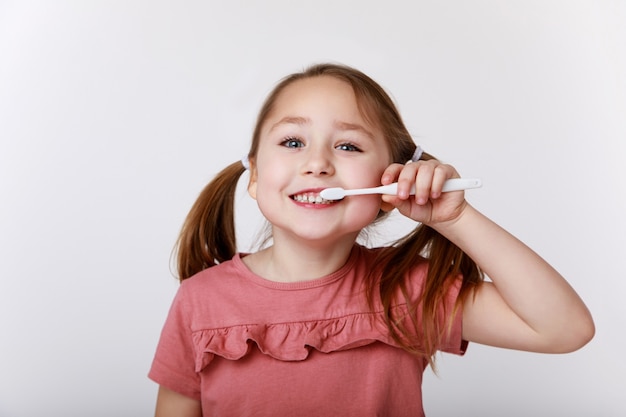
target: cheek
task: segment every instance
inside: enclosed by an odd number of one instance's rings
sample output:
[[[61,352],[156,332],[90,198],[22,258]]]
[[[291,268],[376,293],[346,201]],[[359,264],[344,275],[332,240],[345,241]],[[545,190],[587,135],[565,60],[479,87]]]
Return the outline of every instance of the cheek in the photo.
[[[261,210],[265,215],[265,211],[270,210],[278,204],[285,187],[285,175],[281,173],[281,169],[280,164],[268,164],[259,163],[255,172],[254,179],[248,187],[249,194],[256,200],[257,204]]]
[[[382,205],[382,201],[378,195],[369,195],[367,196],[361,196],[347,197],[352,199],[351,203],[351,208],[355,211],[354,217],[359,219],[360,222],[363,222],[365,226],[374,221],[379,215]]]
[[[258,175],[264,178],[268,178],[275,177],[280,170],[284,168],[284,164],[280,154],[276,154],[271,152],[264,147],[262,147],[257,154],[256,165]]]
[[[259,169],[254,186],[255,192],[258,199],[259,194],[266,193],[273,190],[275,193],[278,183],[276,170],[266,166]]]
[[[371,165],[355,167],[355,168],[351,170],[351,176],[356,184],[360,184],[357,188],[374,187],[381,185],[381,181],[382,175],[387,166],[388,165],[382,166],[379,161],[374,161]]]

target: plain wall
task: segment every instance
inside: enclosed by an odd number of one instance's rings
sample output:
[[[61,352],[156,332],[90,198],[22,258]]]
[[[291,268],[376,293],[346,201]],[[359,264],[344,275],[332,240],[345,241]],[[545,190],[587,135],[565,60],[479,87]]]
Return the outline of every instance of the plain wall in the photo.
[[[416,142],[469,177],[482,177],[484,188],[466,193],[470,202],[538,251],[564,275],[586,301],[596,320],[597,336],[588,346],[569,355],[541,355],[471,345],[465,357],[440,356],[438,377],[427,369],[424,385],[425,406],[428,416],[624,416],[626,322],[624,258],[626,254],[626,121],[626,1],[522,1],[206,1],[0,0],[0,416],[152,416],[157,386],[146,377],[167,310],[178,285],[171,271],[170,255],[182,221],[198,193],[216,172],[246,154],[256,113],[266,94],[281,77],[320,61],[342,62],[365,71],[392,93]],[[238,192],[240,249],[246,251],[262,222],[245,189],[245,177]],[[392,235],[404,228],[401,218],[388,227]]]

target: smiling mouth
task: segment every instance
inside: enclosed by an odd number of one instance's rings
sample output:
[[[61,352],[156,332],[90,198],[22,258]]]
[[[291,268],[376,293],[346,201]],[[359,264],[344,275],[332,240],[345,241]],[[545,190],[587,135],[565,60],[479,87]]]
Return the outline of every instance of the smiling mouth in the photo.
[[[317,204],[331,204],[335,202],[334,200],[327,200],[322,198],[319,194],[311,193],[304,193],[302,194],[296,194],[291,196],[292,200],[302,203]]]

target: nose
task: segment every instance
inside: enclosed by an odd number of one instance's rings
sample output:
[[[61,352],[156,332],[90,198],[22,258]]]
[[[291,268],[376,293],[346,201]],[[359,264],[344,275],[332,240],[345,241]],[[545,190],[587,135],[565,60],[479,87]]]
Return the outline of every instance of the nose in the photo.
[[[303,166],[302,170],[304,174],[317,176],[326,175],[333,175],[335,171],[331,153],[329,150],[316,147],[309,147]]]

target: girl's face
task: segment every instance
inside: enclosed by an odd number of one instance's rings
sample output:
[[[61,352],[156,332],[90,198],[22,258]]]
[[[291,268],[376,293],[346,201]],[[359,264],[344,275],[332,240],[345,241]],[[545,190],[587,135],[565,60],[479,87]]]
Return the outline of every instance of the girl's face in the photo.
[[[262,127],[257,155],[251,162],[250,195],[256,199],[262,213],[273,226],[274,241],[283,234],[321,243],[329,243],[336,239],[347,238],[354,240],[361,229],[369,224],[376,218],[381,206],[380,196],[373,195],[348,197],[336,202],[322,201],[319,192],[328,187],[358,188],[378,186],[384,169],[391,163],[390,151],[379,129],[367,123],[360,114],[352,87],[347,83],[329,76],[321,76],[296,81],[284,89],[275,102],[274,107]]]

